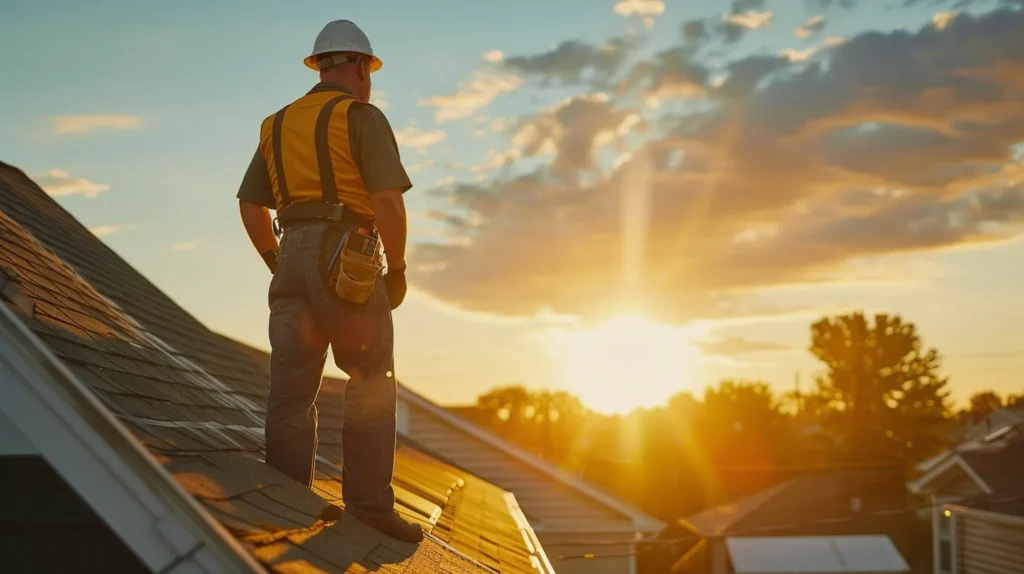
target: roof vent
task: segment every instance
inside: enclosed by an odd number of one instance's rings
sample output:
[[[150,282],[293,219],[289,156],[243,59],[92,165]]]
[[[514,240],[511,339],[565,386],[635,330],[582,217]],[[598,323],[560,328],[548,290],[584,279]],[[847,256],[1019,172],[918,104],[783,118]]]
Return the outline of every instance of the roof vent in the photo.
[[[32,316],[34,311],[34,301],[20,291],[20,286],[18,282],[19,277],[16,271],[7,267],[0,267],[0,299],[9,303],[16,309],[29,316]]]

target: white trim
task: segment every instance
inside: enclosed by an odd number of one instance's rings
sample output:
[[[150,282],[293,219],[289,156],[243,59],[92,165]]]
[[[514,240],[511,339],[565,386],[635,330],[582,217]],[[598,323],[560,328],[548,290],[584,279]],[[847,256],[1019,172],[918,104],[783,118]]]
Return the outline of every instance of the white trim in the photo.
[[[265,572],[264,568],[171,477],[99,400],[5,304],[0,305],[0,390],[0,410],[32,444],[56,472],[76,491],[147,567],[154,571],[161,571],[173,565],[176,572]]]
[[[612,509],[630,518],[633,523],[629,530],[643,532],[659,532],[665,528],[665,524],[641,511],[558,468],[489,432],[419,395],[403,385],[399,385],[399,398],[408,401],[462,431],[554,478]]]
[[[1002,524],[1014,526],[1024,526],[1024,517],[1015,515],[1010,515],[992,511],[976,509],[956,504],[947,504],[942,506],[944,510],[950,510],[953,516],[959,515],[993,521]]]
[[[921,494],[928,491],[927,485],[940,477],[955,466],[959,466],[982,490],[986,494],[992,494],[994,491],[958,453],[950,452],[949,457],[933,467],[931,470],[912,482],[908,483],[908,487],[914,494]]]
[[[536,534],[518,503],[513,493],[505,492],[504,499],[509,512],[516,524],[531,555],[531,564],[541,574],[555,574],[555,571],[547,556],[545,551]]]
[[[0,456],[15,456],[38,455],[38,451],[32,444],[8,418],[0,411]]]
[[[957,520],[957,514],[953,513],[950,517],[950,574],[959,574],[958,561],[958,552],[959,538],[957,530],[958,525]]]

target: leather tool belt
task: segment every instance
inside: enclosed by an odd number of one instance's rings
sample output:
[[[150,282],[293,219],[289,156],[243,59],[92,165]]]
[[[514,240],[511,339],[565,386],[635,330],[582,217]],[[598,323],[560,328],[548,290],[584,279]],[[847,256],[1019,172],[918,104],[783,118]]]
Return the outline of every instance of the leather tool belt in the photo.
[[[282,229],[286,229],[290,226],[303,222],[315,220],[323,220],[335,222],[352,227],[372,229],[374,225],[369,220],[341,204],[333,204],[321,201],[313,201],[311,202],[293,203],[283,207],[278,211],[276,218]]]

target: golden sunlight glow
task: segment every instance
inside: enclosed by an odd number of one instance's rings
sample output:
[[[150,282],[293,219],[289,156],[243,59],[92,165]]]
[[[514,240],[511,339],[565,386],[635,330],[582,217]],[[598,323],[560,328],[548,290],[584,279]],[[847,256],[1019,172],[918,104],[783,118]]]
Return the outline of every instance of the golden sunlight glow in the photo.
[[[690,390],[701,354],[693,343],[694,335],[690,330],[656,324],[639,315],[623,315],[611,319],[590,330],[552,332],[549,339],[552,349],[562,362],[569,391],[579,396],[586,406],[602,413],[625,413],[637,407],[647,407],[662,404],[672,395],[683,390]]]

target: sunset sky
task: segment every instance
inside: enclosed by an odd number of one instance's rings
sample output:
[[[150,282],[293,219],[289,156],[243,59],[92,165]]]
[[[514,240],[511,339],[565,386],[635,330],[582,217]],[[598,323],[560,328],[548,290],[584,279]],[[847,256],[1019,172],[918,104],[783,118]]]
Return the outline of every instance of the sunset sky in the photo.
[[[806,390],[820,367],[808,353],[809,323],[822,315],[856,309],[895,312],[918,325],[925,344],[940,349],[956,401],[979,389],[1024,391],[1024,66],[1024,1],[842,0],[576,0],[505,2],[143,2],[133,1],[39,2],[0,6],[0,160],[20,167],[129,262],[209,327],[266,349],[268,272],[243,233],[234,196],[257,143],[260,120],[306,91],[318,78],[301,64],[321,27],[330,19],[350,18],[366,31],[385,67],[374,75],[374,99],[392,123],[414,186],[406,196],[411,218],[410,295],[396,314],[398,375],[407,385],[442,403],[468,402],[498,384],[567,388],[605,412],[655,404],[678,390],[699,390],[722,377],[759,378],[790,391],[798,373]]]

